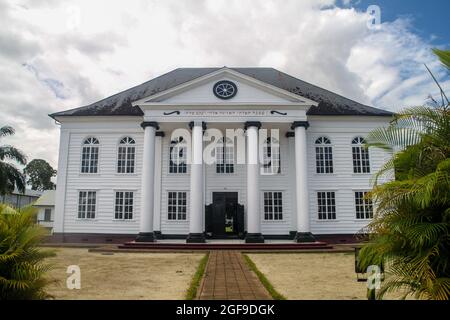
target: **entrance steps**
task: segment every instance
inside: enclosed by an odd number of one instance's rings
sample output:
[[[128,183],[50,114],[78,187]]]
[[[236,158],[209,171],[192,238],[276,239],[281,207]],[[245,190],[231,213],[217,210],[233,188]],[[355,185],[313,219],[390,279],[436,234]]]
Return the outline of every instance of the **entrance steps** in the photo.
[[[277,242],[255,243],[235,242],[237,241],[229,242],[225,241],[217,242],[196,243],[170,242],[140,242],[130,241],[118,246],[119,249],[155,250],[246,250],[272,250],[276,251],[280,250],[309,250],[332,249],[332,246],[325,242],[295,243],[297,242]]]

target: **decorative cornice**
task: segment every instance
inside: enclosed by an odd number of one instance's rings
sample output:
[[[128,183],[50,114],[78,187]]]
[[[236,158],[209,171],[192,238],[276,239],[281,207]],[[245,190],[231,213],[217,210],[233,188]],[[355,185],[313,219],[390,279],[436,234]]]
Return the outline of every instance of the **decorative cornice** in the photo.
[[[294,137],[295,137],[295,132],[287,132],[286,135],[287,138]]]
[[[202,129],[204,130],[208,129],[207,128],[206,122],[202,121]],[[194,125],[194,121],[190,121],[192,122],[189,122],[189,127],[192,131],[192,129]]]
[[[158,122],[152,121],[145,121],[141,123],[141,127],[144,129],[149,126],[153,127],[157,130],[159,130],[159,126]]]
[[[245,121],[244,129],[246,130],[250,127],[258,127],[256,128],[260,129],[262,125],[261,122],[257,121],[247,121],[246,123]]]
[[[164,137],[165,135],[166,134],[162,131],[157,131],[156,134],[157,137]]]
[[[299,126],[306,128],[304,129],[308,129],[309,125],[309,122],[307,121],[294,121],[291,126],[292,131],[293,130],[297,127],[301,127]]]

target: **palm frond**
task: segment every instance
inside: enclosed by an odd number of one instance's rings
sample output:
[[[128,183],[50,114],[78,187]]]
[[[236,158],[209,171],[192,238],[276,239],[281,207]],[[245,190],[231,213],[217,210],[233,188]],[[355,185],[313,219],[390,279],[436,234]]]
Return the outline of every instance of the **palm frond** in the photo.
[[[26,187],[26,181],[25,177],[20,170],[10,163],[0,161],[0,194],[10,193],[14,190],[15,186],[20,192],[24,192]]]
[[[433,51],[439,59],[444,66],[449,70],[450,70],[450,50],[445,50],[433,49]]]
[[[16,134],[15,133],[15,131],[13,127],[9,126],[2,126],[4,127],[0,127],[0,137],[12,135]]]
[[[47,250],[43,250],[37,247],[42,240],[45,233],[42,227],[34,223],[36,213],[36,209],[30,206],[17,210],[0,203],[0,299],[46,299],[51,297],[45,291],[45,286],[51,281],[44,276],[50,270],[51,266],[43,262],[45,258],[55,255],[52,251]]]
[[[0,161],[9,160],[15,161],[22,165],[25,165],[27,161],[25,154],[21,151],[13,146],[6,145],[4,146],[0,146]]]
[[[362,268],[375,264],[383,263],[386,271],[386,279],[378,293],[378,298],[382,298],[389,292],[403,292],[403,298],[410,296],[420,299],[450,299],[450,256],[450,247],[450,112],[444,107],[419,107],[408,108],[398,113],[389,126],[372,131],[366,140],[368,146],[394,151],[392,158],[381,167],[374,177],[375,183],[369,194],[376,205],[374,217],[364,230],[369,234],[369,240],[360,250],[359,263]],[[382,184],[378,183],[378,179],[393,171],[396,179]]]

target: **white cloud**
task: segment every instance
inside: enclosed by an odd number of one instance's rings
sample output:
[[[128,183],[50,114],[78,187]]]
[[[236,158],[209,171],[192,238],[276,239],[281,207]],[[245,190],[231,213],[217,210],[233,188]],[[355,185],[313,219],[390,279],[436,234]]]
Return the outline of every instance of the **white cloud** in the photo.
[[[350,8],[352,1],[337,2],[345,8],[334,7],[334,0],[282,0],[255,1],[251,0],[211,0],[127,1],[126,5],[121,1],[73,1],[68,5],[56,0],[35,1],[15,0],[0,3],[0,125],[8,124],[17,128],[17,136],[7,141],[23,149],[31,158],[40,157],[48,160],[55,166],[57,161],[58,129],[46,114],[83,105],[145,81],[177,67],[190,66],[272,66],[292,75],[361,102],[395,110],[406,105],[421,104],[430,93],[436,95],[436,89],[422,64],[427,63],[439,78],[443,76],[426,40],[417,37],[411,30],[411,21],[400,19],[391,23],[384,23],[379,30],[370,30],[366,28],[367,15]],[[442,81],[445,88],[450,89],[450,81]]]

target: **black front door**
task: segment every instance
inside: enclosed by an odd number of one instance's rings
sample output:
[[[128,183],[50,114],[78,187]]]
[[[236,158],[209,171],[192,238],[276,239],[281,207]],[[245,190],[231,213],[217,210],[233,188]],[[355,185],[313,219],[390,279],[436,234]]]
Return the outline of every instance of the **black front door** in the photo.
[[[243,232],[243,206],[238,204],[238,192],[213,192],[213,203],[207,207],[206,214],[206,231],[212,238],[227,238],[241,236]]]

